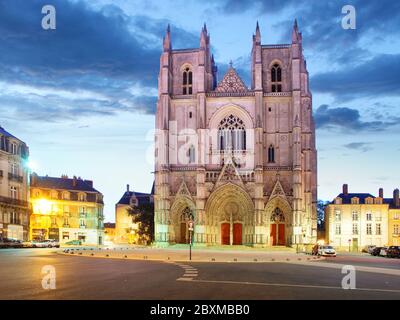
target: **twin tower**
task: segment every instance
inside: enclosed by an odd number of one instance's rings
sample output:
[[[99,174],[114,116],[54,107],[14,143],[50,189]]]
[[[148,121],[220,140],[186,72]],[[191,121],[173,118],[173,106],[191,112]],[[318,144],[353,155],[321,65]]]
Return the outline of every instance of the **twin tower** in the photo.
[[[317,156],[315,144],[315,128],[312,113],[312,98],[309,88],[309,77],[302,51],[302,36],[295,21],[293,28],[292,40],[290,44],[262,45],[258,22],[253,39],[251,58],[251,88],[247,87],[231,64],[223,78],[217,82],[217,69],[210,47],[210,38],[205,24],[201,31],[199,49],[173,49],[169,26],[164,38],[159,70],[155,142],[155,240],[159,246],[189,242],[189,223],[194,222],[193,241],[195,245],[289,246],[294,244],[315,243],[317,235]]]

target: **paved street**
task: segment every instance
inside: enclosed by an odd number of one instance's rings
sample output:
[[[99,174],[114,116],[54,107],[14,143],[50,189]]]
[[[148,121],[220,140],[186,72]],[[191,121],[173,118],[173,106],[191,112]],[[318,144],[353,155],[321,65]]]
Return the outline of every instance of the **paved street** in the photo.
[[[53,249],[9,249],[0,251],[0,299],[400,299],[400,260],[362,256],[342,255],[335,260],[313,261],[252,263],[234,262],[229,263],[219,262],[171,262],[87,257],[76,255],[61,255]],[[362,266],[370,271],[356,271],[356,290],[345,290],[341,288],[342,275],[340,263]],[[42,279],[41,270],[44,265],[54,266],[56,271],[56,290],[44,290],[41,285]]]

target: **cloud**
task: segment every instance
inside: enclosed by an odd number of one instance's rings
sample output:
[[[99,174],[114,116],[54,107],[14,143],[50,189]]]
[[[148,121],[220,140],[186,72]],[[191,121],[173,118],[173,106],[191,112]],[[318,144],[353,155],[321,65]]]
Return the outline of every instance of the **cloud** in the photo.
[[[164,19],[156,19],[142,15],[127,16],[118,6],[108,5],[95,9],[80,1],[53,0],[52,4],[56,7],[57,17],[57,29],[48,31],[41,28],[41,7],[49,2],[45,0],[16,0],[8,2],[0,0],[0,87],[7,89],[0,91],[0,110],[5,110],[8,118],[48,121],[68,120],[93,115],[112,115],[121,111],[145,113],[154,113],[156,108],[157,80],[163,35],[168,21]],[[184,43],[189,46],[197,46],[199,41],[198,36],[172,25],[173,44],[176,48]]]
[[[399,125],[400,121],[400,118],[393,118],[389,121],[362,121],[359,111],[355,109],[344,107],[331,108],[327,105],[322,105],[317,108],[314,114],[315,123],[317,128],[319,129],[323,128],[328,129],[340,129],[346,131],[383,131],[392,126]]]
[[[310,79],[311,85],[314,92],[327,93],[334,95],[336,99],[340,101],[353,99],[363,97],[400,96],[400,54],[382,54],[360,65],[352,67],[348,67],[335,72],[327,72],[317,74]]]
[[[361,151],[362,152],[366,152],[370,150],[372,150],[371,143],[363,142],[353,142],[351,143],[345,144],[344,147],[348,149]]]

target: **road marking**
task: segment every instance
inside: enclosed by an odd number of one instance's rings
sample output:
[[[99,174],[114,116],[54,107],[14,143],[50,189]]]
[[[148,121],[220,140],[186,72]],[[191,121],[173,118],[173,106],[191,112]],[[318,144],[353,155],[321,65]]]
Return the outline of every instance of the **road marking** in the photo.
[[[400,270],[388,268],[372,267],[355,265],[356,271],[364,272],[377,273],[391,275],[400,276]],[[346,264],[335,262],[336,263],[322,262],[312,262],[308,263],[298,262],[287,262],[290,264],[294,264],[312,266],[329,268],[340,269]]]
[[[208,283],[229,284],[252,285],[264,286],[285,287],[307,288],[318,289],[323,289],[346,290],[342,288],[343,287],[325,286],[309,285],[303,284],[295,285],[297,284],[274,283],[252,282],[229,281],[227,280],[205,280],[193,279],[192,282]],[[356,289],[347,290],[345,291],[372,291],[381,292],[396,293],[400,293],[400,290],[389,289],[365,288],[354,288]],[[186,279],[178,278],[177,281],[188,280],[186,277]]]
[[[181,276],[183,277],[178,278],[177,281],[193,281],[193,278],[198,276],[198,270],[192,266],[183,264],[179,263],[181,264],[176,264],[180,267],[185,270],[185,273]]]

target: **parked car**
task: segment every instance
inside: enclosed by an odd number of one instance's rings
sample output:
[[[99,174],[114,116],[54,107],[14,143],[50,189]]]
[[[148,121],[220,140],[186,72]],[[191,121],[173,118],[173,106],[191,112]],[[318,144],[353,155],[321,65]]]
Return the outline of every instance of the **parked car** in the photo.
[[[59,242],[55,240],[49,239],[45,240],[42,240],[32,241],[32,247],[35,248],[52,248],[56,247],[59,248],[60,246]]]
[[[387,251],[388,247],[382,247],[380,251],[379,256],[384,256],[382,257],[387,256]]]
[[[366,245],[368,246],[364,246],[362,250],[362,252],[371,254],[372,250],[377,246],[374,245]]]
[[[64,243],[67,245],[80,245],[82,244],[81,240],[72,240]]]
[[[380,252],[383,247],[376,247],[372,250],[371,255],[375,256],[379,256],[380,254]]]
[[[5,238],[0,241],[0,248],[22,248],[23,246],[21,241],[19,240]]]
[[[387,250],[387,257],[392,258],[400,258],[400,246],[390,246]]]
[[[331,246],[325,245],[321,246],[319,246],[318,251],[318,255],[323,256],[329,256],[336,257],[336,253],[335,249]]]

